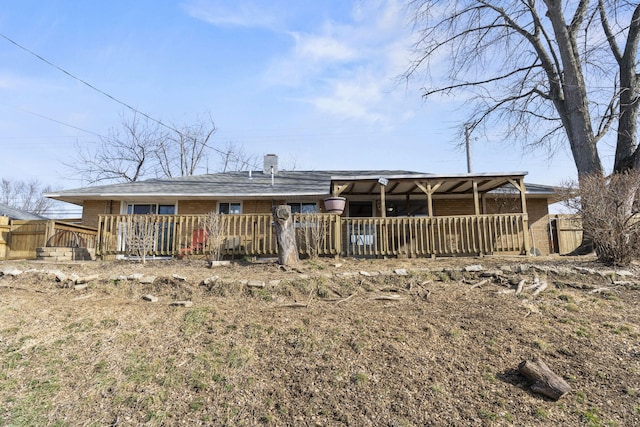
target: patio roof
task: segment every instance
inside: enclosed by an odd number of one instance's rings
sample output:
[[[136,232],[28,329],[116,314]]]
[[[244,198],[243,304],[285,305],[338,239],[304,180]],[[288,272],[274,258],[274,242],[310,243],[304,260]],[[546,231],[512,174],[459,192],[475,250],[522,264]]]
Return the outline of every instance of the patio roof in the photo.
[[[471,195],[474,191],[474,181],[478,194],[486,193],[523,179],[527,172],[512,172],[506,173],[451,174],[423,174],[375,175],[332,175],[332,193],[337,196],[379,194],[381,185],[385,185],[385,192],[387,196],[425,195],[424,188],[430,185],[433,190],[431,195],[435,196],[444,194],[451,195]]]

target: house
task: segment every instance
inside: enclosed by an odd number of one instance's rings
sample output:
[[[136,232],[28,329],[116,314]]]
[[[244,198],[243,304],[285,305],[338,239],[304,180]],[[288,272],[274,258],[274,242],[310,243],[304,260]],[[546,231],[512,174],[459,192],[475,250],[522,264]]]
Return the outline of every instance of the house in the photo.
[[[16,220],[46,220],[47,218],[43,216],[26,211],[21,209],[15,208],[5,204],[0,203],[0,216],[8,217],[9,219]]]
[[[164,251],[171,254],[194,243],[175,243],[179,232],[192,238],[197,230],[176,230],[175,225],[183,226],[187,218],[205,215],[212,212],[241,217],[271,215],[273,206],[287,203],[295,214],[326,213],[325,199],[332,196],[345,197],[346,204],[335,234],[333,253],[354,254],[363,249],[365,255],[396,254],[403,252],[427,255],[508,252],[523,253],[533,248],[542,253],[549,253],[548,205],[557,201],[554,188],[540,185],[523,184],[526,172],[464,174],[433,174],[400,170],[361,170],[289,171],[279,170],[277,155],[265,155],[262,171],[231,172],[88,187],[49,193],[46,197],[82,206],[82,224],[100,229],[111,228],[113,244],[123,249],[123,239],[114,223],[132,215],[155,214],[163,217],[166,242]],[[243,241],[262,248],[260,253],[271,253],[273,246],[266,219],[260,219],[260,243],[255,239],[257,219],[241,224],[234,218],[236,230],[231,233]],[[236,245],[240,255],[249,250],[248,245]],[[418,241],[423,241],[423,249],[417,248]]]

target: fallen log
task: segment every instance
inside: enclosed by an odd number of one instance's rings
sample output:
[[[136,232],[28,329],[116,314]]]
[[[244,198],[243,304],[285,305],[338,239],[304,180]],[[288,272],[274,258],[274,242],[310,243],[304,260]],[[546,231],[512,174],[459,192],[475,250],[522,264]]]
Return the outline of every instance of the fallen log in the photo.
[[[534,357],[532,361],[523,360],[518,367],[520,373],[524,376],[532,381],[531,390],[536,393],[544,395],[554,400],[558,400],[566,394],[570,392],[571,388],[565,380],[556,374],[538,357]]]

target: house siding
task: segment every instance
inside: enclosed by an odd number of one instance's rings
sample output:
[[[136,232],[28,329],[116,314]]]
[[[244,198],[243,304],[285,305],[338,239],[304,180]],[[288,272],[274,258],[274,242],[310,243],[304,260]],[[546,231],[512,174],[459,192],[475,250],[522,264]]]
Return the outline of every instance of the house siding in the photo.
[[[99,215],[114,214],[120,214],[121,201],[109,201],[99,200],[101,201],[86,200],[83,205],[82,218],[82,224],[91,227],[98,227],[98,219]]]
[[[178,213],[181,215],[193,215],[206,214],[211,212],[215,212],[217,208],[217,200],[179,200],[178,203]]]

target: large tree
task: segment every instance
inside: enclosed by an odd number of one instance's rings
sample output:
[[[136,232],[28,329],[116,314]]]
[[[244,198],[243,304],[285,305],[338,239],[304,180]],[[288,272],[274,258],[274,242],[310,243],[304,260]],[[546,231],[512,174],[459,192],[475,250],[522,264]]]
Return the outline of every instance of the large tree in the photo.
[[[545,0],[455,0],[444,2],[436,0],[414,0],[409,3],[413,10],[419,39],[415,46],[415,59],[406,76],[426,75],[425,97],[440,94],[456,93],[469,97],[474,107],[465,124],[473,128],[485,126],[504,131],[506,139],[548,147],[569,143],[579,177],[605,174],[598,143],[603,138],[615,138],[616,147],[612,173],[640,167],[640,155],[638,149],[638,116],[640,84],[638,77],[638,43],[640,39],[640,5],[636,2],[618,0],[580,1]],[[617,134],[609,136],[612,128]]]

